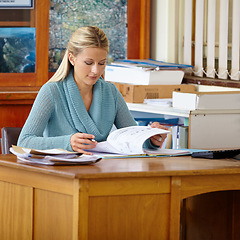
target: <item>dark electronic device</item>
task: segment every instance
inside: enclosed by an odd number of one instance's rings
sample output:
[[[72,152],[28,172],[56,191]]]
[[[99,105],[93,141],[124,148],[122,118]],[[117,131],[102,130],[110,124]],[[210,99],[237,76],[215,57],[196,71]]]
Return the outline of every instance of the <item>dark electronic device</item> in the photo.
[[[195,158],[200,158],[217,159],[234,158],[238,160],[240,160],[240,149],[234,149],[230,150],[215,150],[205,151],[193,152],[191,156]]]

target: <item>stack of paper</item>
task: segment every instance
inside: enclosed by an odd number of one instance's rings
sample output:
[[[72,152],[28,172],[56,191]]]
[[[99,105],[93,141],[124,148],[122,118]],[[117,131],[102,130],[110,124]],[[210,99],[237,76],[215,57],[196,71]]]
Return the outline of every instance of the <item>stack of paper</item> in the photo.
[[[188,65],[176,64],[152,60],[137,60],[131,59],[133,60],[120,60],[116,61],[111,64],[106,66],[105,73],[105,80],[108,81],[122,83],[142,85],[177,85],[181,84],[184,74],[183,70],[192,66]]]
[[[15,146],[10,147],[10,152],[17,156],[18,162],[31,164],[52,165],[79,165],[92,164],[97,162],[102,159],[100,157],[96,155],[88,155],[82,154],[75,152],[71,152],[61,149],[37,150]]]
[[[159,99],[159,98],[157,99],[144,99],[144,103],[151,105],[162,107],[172,107],[172,98],[163,99]]]

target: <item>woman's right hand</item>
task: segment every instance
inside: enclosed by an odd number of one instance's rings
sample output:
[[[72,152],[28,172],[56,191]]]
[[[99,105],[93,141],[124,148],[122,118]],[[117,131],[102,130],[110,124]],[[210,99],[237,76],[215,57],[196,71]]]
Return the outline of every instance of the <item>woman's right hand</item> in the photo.
[[[92,153],[83,150],[86,149],[91,149],[95,147],[96,147],[97,143],[98,142],[94,140],[95,136],[91,134],[83,133],[77,133],[73,135],[72,135],[70,139],[70,143],[73,150],[74,151],[85,154],[90,155],[92,155]]]

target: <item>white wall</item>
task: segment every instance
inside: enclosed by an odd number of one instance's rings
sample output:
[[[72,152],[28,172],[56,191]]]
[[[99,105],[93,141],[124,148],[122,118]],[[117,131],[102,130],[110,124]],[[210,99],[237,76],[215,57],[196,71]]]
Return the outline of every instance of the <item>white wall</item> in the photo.
[[[151,58],[158,60],[172,62],[178,62],[178,39],[179,17],[179,10],[180,4],[182,0],[152,0],[151,3],[151,45],[150,54]]]
[[[152,0],[151,3],[151,32],[150,53],[150,57],[156,60],[168,61],[167,60],[167,49],[168,33],[167,35],[168,27],[168,1],[166,0]]]

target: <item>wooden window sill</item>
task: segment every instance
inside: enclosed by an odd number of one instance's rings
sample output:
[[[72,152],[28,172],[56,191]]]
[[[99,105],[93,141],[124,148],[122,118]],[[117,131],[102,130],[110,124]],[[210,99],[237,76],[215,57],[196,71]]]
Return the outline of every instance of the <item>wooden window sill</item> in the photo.
[[[203,77],[189,76],[185,76],[182,82],[182,83],[189,84],[205,85],[214,86],[225,87],[236,88],[240,88],[240,81],[234,80],[229,80],[209,78]]]

